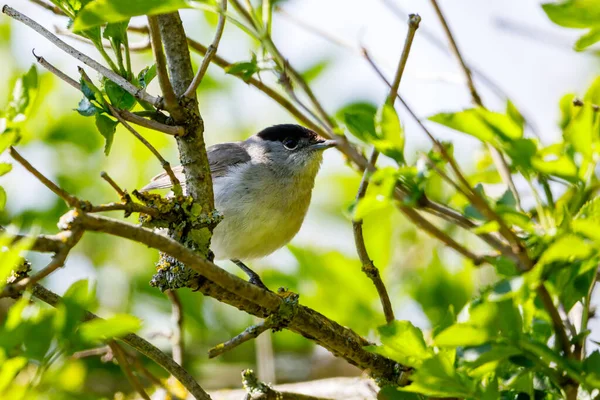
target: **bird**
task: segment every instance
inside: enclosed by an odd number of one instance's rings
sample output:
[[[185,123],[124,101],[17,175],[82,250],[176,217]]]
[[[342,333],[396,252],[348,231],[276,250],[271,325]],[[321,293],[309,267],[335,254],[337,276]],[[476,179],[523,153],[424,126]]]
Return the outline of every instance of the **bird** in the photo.
[[[210,247],[217,260],[229,259],[245,272],[253,283],[266,289],[259,276],[244,264],[243,260],[262,258],[288,244],[300,229],[308,210],[316,177],[323,160],[323,151],[338,144],[333,140],[327,140],[308,128],[294,124],[278,124],[266,128],[243,141],[222,143],[207,147],[207,152],[213,184],[215,207],[223,216],[223,220],[214,229]],[[173,185],[167,174],[163,173],[154,177],[140,192],[169,188]],[[185,180],[182,167],[178,165],[173,171],[182,184],[182,188],[185,192]]]

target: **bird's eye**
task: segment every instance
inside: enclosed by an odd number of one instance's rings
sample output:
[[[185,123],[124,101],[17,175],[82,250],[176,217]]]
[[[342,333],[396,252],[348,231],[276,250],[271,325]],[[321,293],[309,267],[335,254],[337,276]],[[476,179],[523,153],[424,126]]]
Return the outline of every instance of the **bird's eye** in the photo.
[[[298,144],[298,140],[291,138],[287,138],[282,141],[285,148],[289,150],[293,150],[297,148]]]

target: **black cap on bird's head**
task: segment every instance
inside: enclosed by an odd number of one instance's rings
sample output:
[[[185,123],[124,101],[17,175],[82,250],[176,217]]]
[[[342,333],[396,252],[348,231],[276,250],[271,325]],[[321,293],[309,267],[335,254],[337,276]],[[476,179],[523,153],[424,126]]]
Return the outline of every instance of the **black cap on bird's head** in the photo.
[[[323,138],[313,131],[307,128],[294,124],[277,124],[264,129],[255,135],[263,140],[281,142],[285,148],[291,151],[303,148],[308,148],[316,150],[322,150],[338,145],[335,141]]]

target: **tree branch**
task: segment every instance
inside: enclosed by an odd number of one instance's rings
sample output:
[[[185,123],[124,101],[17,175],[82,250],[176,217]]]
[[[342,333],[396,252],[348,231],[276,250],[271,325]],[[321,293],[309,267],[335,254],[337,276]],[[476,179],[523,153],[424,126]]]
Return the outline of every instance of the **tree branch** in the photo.
[[[80,240],[83,234],[83,230],[77,229],[66,233],[62,236],[65,241],[58,252],[54,256],[49,264],[33,276],[24,278],[17,281],[17,282],[6,285],[0,294],[0,298],[17,296],[19,294],[28,287],[31,287],[64,265],[67,257],[71,250]]]
[[[165,133],[171,135],[182,135],[184,131],[181,126],[166,125],[156,121],[147,119],[130,112],[127,110],[119,110],[115,109],[120,115],[125,120],[147,128]],[[81,92],[81,87],[80,83],[71,78],[55,67],[42,57],[35,54],[35,48],[32,52],[37,61],[40,65],[77,90]]]
[[[246,329],[241,333],[231,339],[212,348],[208,352],[208,358],[214,358],[250,340],[257,338],[261,334],[270,329],[272,326],[268,320],[265,320],[260,323],[256,325],[251,326]]]
[[[172,115],[177,116],[177,119],[183,119],[183,115],[178,104],[177,97],[172,87],[166,67],[166,60],[163,49],[161,37],[158,26],[158,17],[150,15],[148,17],[149,29],[152,47],[156,63],[157,71],[157,75],[165,103],[165,107]]]
[[[353,220],[353,232],[358,255],[361,262],[363,271],[373,282],[378,292],[382,305],[387,323],[391,322],[395,319],[389,296],[380,275],[379,271],[369,256],[365,243],[363,235],[363,220]],[[386,99],[386,104],[393,107],[396,98],[403,73],[405,68],[416,31],[418,29],[421,18],[417,15],[412,14],[409,18],[409,27],[400,59],[398,64],[393,83],[390,88],[390,91]],[[366,168],[364,172],[356,198],[356,205],[364,198],[368,188],[370,172],[370,168]],[[379,154],[377,150],[373,149],[369,162],[369,166],[375,167]]]
[[[199,86],[208,68],[212,59],[215,55],[224,30],[225,20],[226,22],[227,0],[222,0],[218,24],[216,30],[215,36],[212,43],[208,48],[201,65],[192,82],[183,95],[185,97],[194,97]]]
[[[176,377],[187,390],[198,400],[210,400],[210,396],[205,392],[190,374],[172,359],[146,340],[134,334],[128,334],[120,338],[115,339],[127,344],[154,361],[169,373]],[[55,307],[59,305],[62,301],[61,297],[38,284],[34,286],[32,292],[33,296],[46,303]],[[90,312],[86,312],[84,316],[85,321],[100,318]]]
[[[197,289],[204,293],[255,315],[262,317],[278,312],[283,301],[282,297],[272,292],[268,292],[229,273],[172,239],[156,233],[149,229],[104,217],[82,213],[69,212],[62,220],[70,222],[71,227],[80,226],[82,229],[106,233],[135,241],[156,249],[175,257],[181,262],[201,275]],[[364,370],[370,370],[375,377],[383,377],[389,380],[396,380],[398,371],[394,362],[384,357],[369,352],[363,349],[370,343],[350,329],[343,327],[315,311],[298,304],[297,310],[289,322],[287,328],[309,338],[335,354]],[[209,281],[213,281],[216,285],[210,284]]]
[[[172,352],[173,358],[178,364],[183,365],[184,344],[183,331],[183,322],[184,320],[181,300],[176,292],[172,290],[167,290],[166,294],[172,305],[172,332],[171,336]]]
[[[178,116],[174,115],[175,123],[184,126],[185,135],[176,137],[179,151],[181,164],[184,172],[187,192],[202,208],[202,212],[208,215],[214,210],[214,199],[211,175],[204,138],[204,124],[199,111],[197,99],[183,98],[182,102],[184,118],[180,120]],[[157,16],[161,37],[168,37],[169,41],[163,41],[164,48],[172,84],[176,96],[181,97],[193,80],[193,72],[186,35],[178,12]]]
[[[113,354],[117,360],[119,365],[121,368],[127,379],[133,387],[143,399],[147,400],[151,400],[140,381],[134,374],[128,361],[125,353],[119,344],[112,340],[110,340],[108,345],[112,351]]]
[[[14,160],[18,162],[29,172],[33,175],[43,184],[54,193],[65,201],[68,206],[76,208],[86,208],[86,203],[80,201],[75,197],[71,195],[47,178],[36,169],[25,159],[20,155],[14,147],[10,146],[9,149],[9,153]]]
[[[115,109],[111,104],[106,104],[114,117],[130,132],[148,148],[154,155],[159,161],[161,165],[169,177],[176,193],[178,186],[180,190],[180,183],[178,179],[173,172],[168,161],[166,161],[154,147],[130,125],[126,122],[117,109]]]
[[[156,107],[160,105],[160,99],[149,94],[145,90],[138,88],[121,76],[65,43],[49,31],[31,19],[10,7],[4,4],[2,12],[14,19],[23,23],[40,34],[56,46],[71,56],[82,62],[102,75],[115,83],[125,91],[133,95],[136,99],[144,101],[149,103]]]
[[[449,26],[436,0],[430,0],[433,7],[447,36],[452,52],[457,59],[464,73],[469,90],[474,103],[478,106],[485,107],[479,94],[475,86],[470,68],[468,67],[463,58],[456,42]],[[490,152],[495,165],[503,180],[507,185],[512,193],[516,201],[518,209],[521,209],[520,203],[520,196],[514,184],[509,167],[504,157],[500,151],[488,143],[487,146]]]

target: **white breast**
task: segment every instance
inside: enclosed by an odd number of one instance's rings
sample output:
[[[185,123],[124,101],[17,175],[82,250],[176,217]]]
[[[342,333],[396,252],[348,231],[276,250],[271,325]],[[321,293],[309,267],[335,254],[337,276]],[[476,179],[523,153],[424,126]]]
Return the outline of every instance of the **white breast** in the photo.
[[[274,172],[265,167],[259,171],[257,165],[250,168],[245,165],[231,169],[225,177],[220,177],[214,180],[215,206],[223,214],[224,218],[214,231],[211,248],[217,259],[237,259],[244,260],[263,257],[286,245],[299,231],[309,206],[315,176],[281,178],[267,175]],[[265,179],[257,179],[257,176],[265,176]]]

